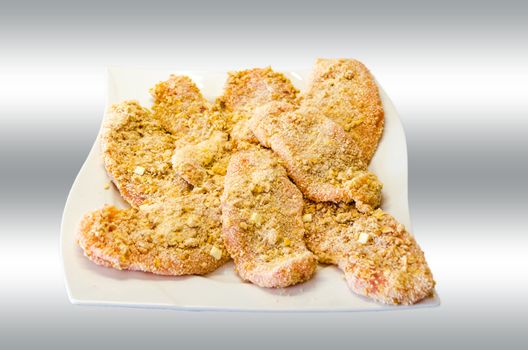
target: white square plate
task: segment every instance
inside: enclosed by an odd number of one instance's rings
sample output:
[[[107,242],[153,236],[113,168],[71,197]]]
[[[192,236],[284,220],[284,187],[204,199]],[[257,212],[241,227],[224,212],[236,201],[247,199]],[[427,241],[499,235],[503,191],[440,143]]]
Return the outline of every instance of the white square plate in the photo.
[[[96,265],[84,257],[76,242],[76,234],[81,216],[85,213],[99,208],[106,204],[113,204],[119,207],[127,206],[113,186],[105,191],[104,186],[110,181],[105,171],[100,153],[98,136],[70,191],[63,214],[61,229],[61,250],[69,298],[73,304],[136,306],[195,310],[282,311],[354,311],[396,309],[403,308],[382,305],[352,293],[348,288],[340,271],[334,266],[319,266],[313,279],[303,284],[285,289],[264,289],[249,283],[243,283],[234,272],[232,263],[227,264],[216,271],[206,276],[168,277],[139,272],[121,271]],[[377,151],[370,166],[384,184],[382,208],[390,213],[409,229],[410,225],[407,192],[407,156],[405,135],[397,113],[388,97],[380,87],[385,114],[385,130]],[[127,99],[138,99],[143,106],[150,106],[152,102],[148,90],[158,82],[167,78],[171,73],[188,75],[194,80],[206,98],[212,100],[222,93],[226,72],[168,71],[119,69],[108,69],[108,105]],[[284,72],[297,88],[304,89],[309,70]],[[439,305],[439,300],[436,294],[411,308]]]

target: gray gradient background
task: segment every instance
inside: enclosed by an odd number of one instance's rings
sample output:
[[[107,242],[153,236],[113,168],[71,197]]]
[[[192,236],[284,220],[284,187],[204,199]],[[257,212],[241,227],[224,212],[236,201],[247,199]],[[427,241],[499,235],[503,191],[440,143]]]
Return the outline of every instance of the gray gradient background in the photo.
[[[74,5],[65,1],[0,3],[0,348],[82,348],[105,347],[150,348],[271,348],[281,346],[293,348],[526,348],[528,339],[527,220],[528,174],[528,3],[521,1],[450,1],[360,2],[328,0],[302,4],[268,1],[253,5],[242,1],[229,3],[133,1],[112,5],[103,0]],[[67,193],[96,135],[105,105],[105,66],[170,67],[177,69],[230,69],[271,64],[275,69],[308,68],[316,57],[355,57],[365,61],[401,112],[408,139],[411,213],[416,234],[434,272],[442,302],[440,308],[376,313],[280,314],[190,312],[74,306],[67,300],[59,254],[59,224]]]

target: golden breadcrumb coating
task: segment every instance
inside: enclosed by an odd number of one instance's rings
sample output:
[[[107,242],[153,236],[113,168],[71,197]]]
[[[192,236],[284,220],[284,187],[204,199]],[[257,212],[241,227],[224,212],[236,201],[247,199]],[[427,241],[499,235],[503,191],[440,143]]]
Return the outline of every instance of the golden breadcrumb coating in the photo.
[[[307,250],[303,239],[304,231],[301,214],[303,205],[302,194],[288,178],[285,170],[271,152],[266,150],[239,152],[231,157],[227,171],[222,199],[223,234],[226,247],[234,260],[237,271],[242,278],[263,287],[284,287],[303,282],[310,278],[316,269],[316,260],[313,254]]]
[[[379,209],[370,214],[361,214],[351,204],[318,203],[306,201],[303,215],[306,231],[306,244],[318,257],[321,262],[336,264],[344,271],[346,281],[353,292],[388,304],[414,304],[432,293],[435,283],[422,251],[410,233],[390,215]]]
[[[231,132],[231,137],[236,140],[249,142],[258,143],[247,126],[247,121],[251,116],[254,109],[267,103],[274,101],[280,101],[292,103],[296,102],[298,91],[289,80],[282,74],[274,71],[269,67],[264,68],[256,68],[234,72],[230,72],[226,81],[223,95],[216,99],[216,104],[220,110],[226,114],[231,114],[231,118],[235,123]]]
[[[136,101],[127,101],[113,106],[107,116],[102,136],[103,156],[106,168],[122,195],[135,208],[119,210],[115,208],[105,208],[86,215],[81,229],[79,242],[87,255],[96,263],[121,269],[132,269],[172,275],[208,273],[229,259],[221,238],[220,201],[221,188],[192,186],[176,174],[172,166],[172,158],[175,147],[206,139],[218,131],[226,128],[227,124],[220,113],[211,110],[192,81],[188,77],[172,76],[167,81],[159,83],[152,91],[155,99],[154,113],[142,107]],[[113,254],[117,242],[124,249],[123,242],[115,239],[115,222],[120,226],[119,237],[136,232],[146,232],[150,228],[149,235],[129,237],[127,244],[133,245],[151,243],[149,252],[137,252],[131,247],[129,259]],[[170,243],[169,247],[163,243],[164,235],[171,239],[182,240],[176,245]],[[94,244],[88,239],[95,229],[97,237],[106,238]],[[159,266],[155,262],[161,259],[168,264]],[[154,236],[161,239],[152,240]]]
[[[284,75],[267,68],[258,68],[229,73],[223,95],[212,105],[204,98],[195,83],[189,77],[173,75],[150,90],[155,102],[151,111],[130,100],[111,106],[104,124],[101,139],[105,167],[122,195],[133,207],[119,210],[111,205],[87,214],[82,218],[78,241],[86,256],[95,263],[113,268],[143,271],[166,275],[207,274],[233,257],[238,274],[244,279],[263,287],[284,287],[309,280],[315,271],[317,260],[338,265],[344,272],[347,283],[354,292],[387,304],[412,304],[431,294],[435,283],[421,250],[411,234],[391,216],[377,208],[381,200],[381,185],[375,175],[367,171],[367,166],[375,151],[383,130],[384,116],[377,86],[366,67],[352,59],[318,59],[307,90],[302,96]],[[289,182],[286,171],[298,187]],[[273,149],[275,155],[261,146]]]
[[[317,201],[350,202],[354,200],[359,210],[366,212],[380,205],[382,186],[375,175],[367,171],[367,167],[360,157],[360,151],[356,143],[344,131],[338,124],[320,114],[317,109],[306,107],[297,108],[285,103],[271,103],[257,109],[249,124],[251,129],[263,146],[270,147],[283,161],[289,175],[307,198]]]
[[[177,145],[173,158],[173,167],[178,175],[194,186],[201,186],[223,188],[223,179],[231,154],[238,151],[260,148],[256,139],[253,134],[247,127],[246,123],[255,109],[264,104],[273,101],[285,101],[294,103],[298,92],[290,81],[283,74],[275,72],[269,67],[265,68],[257,68],[234,72],[230,72],[224,87],[224,94],[217,98],[213,109],[204,109],[202,113],[211,115],[210,120],[219,115],[222,122],[213,123],[214,127],[209,127],[209,134],[199,142],[187,142],[183,145]],[[193,92],[187,94],[198,100],[199,93],[197,88],[187,88]],[[160,83],[155,90],[162,91],[167,90],[166,85],[172,85],[168,83]],[[177,95],[186,95],[184,92]],[[168,95],[163,92],[162,96]]]
[[[234,146],[234,142],[228,140],[228,134],[223,132],[218,131],[213,133],[210,138],[195,145],[188,145],[175,150],[172,160],[175,172],[191,185],[195,186],[214,186],[222,190],[223,184],[223,178],[226,172],[228,162]]]
[[[126,101],[112,106],[107,114],[102,130],[101,139],[103,158],[106,170],[125,200],[135,207],[145,203],[159,201],[177,196],[189,190],[188,184],[180,178],[175,175],[171,165],[171,158],[176,138],[165,131],[157,120],[148,109],[141,107],[137,101]]]
[[[315,107],[323,114],[341,125],[354,139],[361,149],[362,158],[367,165],[374,154],[383,131],[384,121],[384,113],[377,85],[369,71],[361,62],[351,59],[317,59],[307,90],[303,95],[303,105]]]
[[[224,119],[224,115],[215,110],[211,104],[204,98],[196,85],[189,77],[185,76],[171,75],[168,80],[158,83],[151,91],[154,101],[152,109],[154,114],[160,121],[163,128],[169,132],[178,140],[178,144],[183,145],[190,143],[196,143],[207,139],[214,130],[222,130],[227,127],[228,122]]]
[[[167,275],[205,274],[214,270],[230,259],[225,249],[221,235],[220,208],[217,197],[199,193],[191,193],[162,203],[144,205],[140,208],[118,209],[112,206],[107,206],[99,210],[86,214],[82,219],[78,241],[87,257],[98,264],[122,270],[135,270]]]
[[[233,112],[234,111],[240,112],[253,109],[259,106],[272,101],[283,101],[293,103],[296,99],[298,91],[293,85],[290,80],[280,73],[274,71],[269,67],[264,68],[257,68],[233,72],[229,73],[224,89],[223,95],[217,99],[217,103],[221,105],[222,109]]]
[[[350,226],[362,215],[356,208],[354,204],[325,202],[315,202],[305,198],[303,214],[303,219],[306,232],[305,240],[308,247],[318,258],[321,263],[332,264],[338,264],[343,251],[349,249],[346,233]]]

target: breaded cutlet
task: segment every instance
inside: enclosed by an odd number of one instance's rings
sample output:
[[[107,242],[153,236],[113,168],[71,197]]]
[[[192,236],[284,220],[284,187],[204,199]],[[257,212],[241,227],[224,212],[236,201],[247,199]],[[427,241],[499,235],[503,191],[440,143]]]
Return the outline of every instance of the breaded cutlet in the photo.
[[[223,178],[225,174],[229,158],[235,146],[233,141],[228,139],[229,135],[223,132],[217,131],[212,134],[210,138],[203,141],[197,144],[184,146],[175,150],[172,159],[173,168],[177,175],[181,177],[190,184],[195,187],[206,187],[211,189],[213,186],[221,192],[223,187]]]
[[[177,196],[188,191],[189,187],[187,183],[174,174],[171,164],[171,159],[176,138],[165,130],[149,110],[139,105],[138,101],[125,101],[114,105],[110,108],[106,116],[101,135],[101,144],[103,160],[107,172],[112,179],[124,199],[134,207],[138,207],[142,204],[160,201]]]
[[[224,114],[229,114],[234,122],[230,133],[232,138],[241,142],[259,143],[245,124],[256,108],[272,101],[281,101],[291,103],[296,103],[298,91],[293,85],[290,80],[280,73],[274,71],[269,67],[230,72],[224,87],[223,95],[216,99],[216,105]]]
[[[184,145],[188,143],[196,143],[207,139],[212,131],[216,130],[220,130],[225,127],[225,122],[222,115],[214,112],[211,105],[204,97],[194,82],[188,76],[172,75],[166,80],[160,82],[150,91],[154,101],[152,108],[154,116],[158,119],[165,130],[174,136],[180,145]]]
[[[134,207],[129,209],[107,207],[85,215],[79,234],[79,243],[87,256],[97,263],[121,269],[129,269],[175,275],[208,273],[230,259],[221,239],[220,200],[221,188],[216,190],[193,186],[177,175],[172,166],[172,158],[176,145],[185,145],[205,139],[225,126],[221,115],[211,112],[193,82],[187,77],[171,76],[167,81],[159,83],[152,91],[155,98],[154,112],[142,107],[136,101],[128,101],[112,106],[106,118],[102,134],[103,159],[107,170],[124,198]],[[148,246],[149,250],[138,249],[142,246]],[[126,254],[121,254],[118,248],[124,250]]]
[[[361,62],[353,59],[317,59],[307,89],[301,96],[303,105],[315,107],[323,114],[343,127],[346,132],[350,134],[361,149],[362,158],[367,165],[374,154],[382,134],[384,126],[384,112],[377,85],[369,71]]]
[[[387,304],[414,304],[432,293],[435,283],[422,251],[412,235],[395,218],[379,209],[369,214],[361,214],[352,204],[317,203],[307,200],[304,207],[303,217],[306,231],[305,241],[309,249],[324,263],[335,264],[344,272],[346,281],[353,292]]]
[[[263,287],[285,287],[309,280],[315,271],[317,263],[315,256],[306,248],[303,238],[304,230],[301,216],[303,204],[302,194],[288,178],[285,169],[279,164],[278,160],[269,150],[260,150],[238,152],[231,157],[227,170],[222,198],[222,210],[223,234],[226,247],[235,263],[236,269],[241,278]]]
[[[349,135],[337,124],[320,113],[317,109],[309,107],[299,107],[285,103],[274,102],[258,108],[248,125],[262,145],[270,148],[282,159],[287,170],[288,174],[306,197],[315,201],[349,202],[354,201],[360,211],[367,212],[379,206],[381,199],[381,190],[382,186],[375,175],[367,171],[367,167],[362,159],[359,147]]]
[[[78,242],[87,257],[97,264],[123,270],[134,270],[166,275],[206,274],[214,270],[229,260],[229,255],[225,249],[221,235],[220,204],[217,197],[206,194],[192,192],[183,196],[160,203],[144,205],[139,208],[118,209],[112,206],[106,206],[101,209],[86,214],[81,221]]]

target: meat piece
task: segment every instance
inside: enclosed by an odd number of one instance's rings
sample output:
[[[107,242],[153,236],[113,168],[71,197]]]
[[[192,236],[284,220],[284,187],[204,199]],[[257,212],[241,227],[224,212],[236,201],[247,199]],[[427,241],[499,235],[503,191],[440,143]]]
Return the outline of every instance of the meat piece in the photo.
[[[301,216],[303,204],[302,194],[288,178],[285,171],[271,152],[264,150],[240,152],[232,156],[227,169],[222,198],[222,211],[223,233],[225,244],[235,263],[238,274],[244,279],[263,287],[285,287],[306,281],[313,275],[317,264],[314,255],[308,251],[303,240],[304,230]]]
[[[192,193],[161,203],[144,205],[139,208],[118,209],[112,206],[107,206],[99,210],[86,214],[82,219],[79,232],[78,241],[86,256],[97,264],[123,270],[135,270],[167,275],[207,274],[230,260],[221,236],[220,205],[218,197],[197,193]]]
[[[171,165],[171,158],[174,148],[176,137],[166,132],[159,122],[148,109],[141,107],[137,101],[127,101],[113,105],[108,112],[104,123],[101,135],[102,154],[106,170],[119,190],[123,198],[136,208],[142,204],[162,201],[177,196],[188,191],[189,187],[187,183],[175,175]]]
[[[168,79],[157,84],[151,91],[154,102],[152,108],[156,118],[160,121],[163,128],[169,132],[178,140],[183,139],[187,142],[191,142],[195,143],[207,138],[208,133],[210,104],[202,95],[199,89],[189,77],[185,76],[171,75]]]
[[[215,132],[210,138],[195,145],[188,145],[175,150],[172,160],[174,171],[186,181],[193,186],[214,185],[218,187],[222,190],[224,176],[232,149],[232,143],[228,139],[228,134],[221,132]]]
[[[309,107],[298,107],[285,103],[271,103],[257,109],[249,124],[250,128],[263,146],[271,148],[283,161],[289,175],[305,196],[315,201],[349,202],[354,201],[359,210],[367,212],[380,205],[381,198],[381,190],[382,186],[375,175],[367,171],[367,166],[360,156],[360,150],[358,146],[344,130],[336,123],[320,114],[317,109]]]
[[[410,233],[390,215],[378,209],[370,214],[362,214],[349,204],[319,203],[306,201],[303,215],[306,231],[306,243],[309,249],[316,254],[321,262],[336,264],[344,271],[345,278],[352,291],[359,294],[387,304],[414,304],[432,293],[435,283],[422,251]]]
[[[374,154],[383,131],[384,123],[384,113],[377,85],[369,71],[361,62],[353,59],[317,59],[306,93],[302,95],[303,105],[317,108],[320,112],[340,125],[354,140],[358,145],[361,151],[361,158],[367,165]]]
[[[266,68],[257,68],[233,72],[229,73],[225,86],[223,95],[217,99],[216,103],[220,110],[230,115],[234,123],[231,133],[232,138],[241,142],[258,143],[247,126],[247,121],[251,116],[255,108],[273,101],[281,101],[291,103],[295,103],[298,91],[286,77],[282,74],[274,71],[269,67]]]

